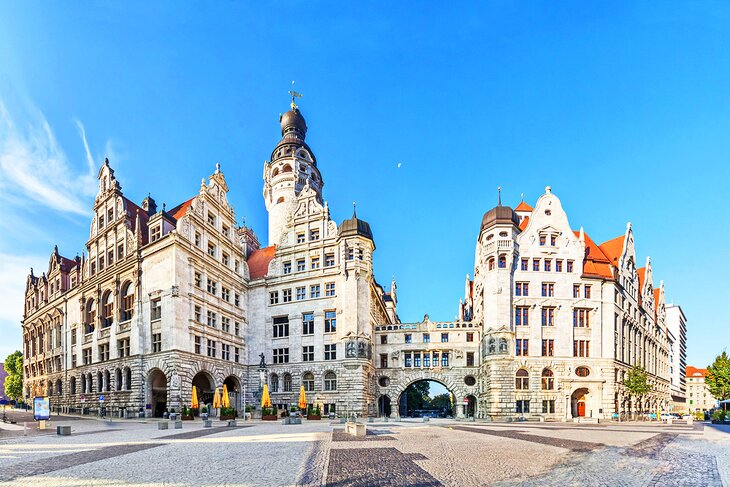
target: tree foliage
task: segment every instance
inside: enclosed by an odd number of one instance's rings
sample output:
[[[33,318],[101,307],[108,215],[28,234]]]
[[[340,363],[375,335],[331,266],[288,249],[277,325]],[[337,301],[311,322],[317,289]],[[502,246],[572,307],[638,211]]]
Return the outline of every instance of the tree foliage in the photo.
[[[22,397],[23,385],[23,359],[21,351],[16,351],[7,357],[4,363],[5,370],[8,374],[5,380],[5,395],[12,399],[16,400]]]
[[[641,367],[637,366],[633,366],[631,370],[628,372],[623,384],[627,391],[633,395],[640,397],[650,392],[650,386],[648,382],[646,371]]]
[[[725,400],[730,398],[730,358],[724,350],[707,369],[707,373],[705,378],[705,382],[710,392],[716,399]]]

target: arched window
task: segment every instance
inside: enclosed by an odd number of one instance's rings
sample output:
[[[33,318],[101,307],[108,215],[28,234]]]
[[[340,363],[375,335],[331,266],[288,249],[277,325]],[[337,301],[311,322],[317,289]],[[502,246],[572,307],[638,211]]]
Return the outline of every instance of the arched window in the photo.
[[[59,396],[63,394],[63,387],[62,382],[59,378],[56,382],[56,392]]]
[[[134,313],[134,288],[131,282],[128,282],[122,286],[122,298],[120,302],[121,307],[119,321],[127,321],[131,320]]]
[[[590,370],[586,367],[582,366],[577,368],[575,372],[578,377],[586,377],[590,374]]]
[[[542,372],[542,390],[554,390],[554,373],[549,368],[545,368]]]
[[[115,384],[117,392],[122,390],[122,370],[118,367],[115,372]]]
[[[324,381],[324,391],[337,391],[336,377],[336,373],[330,371],[325,374]]]
[[[86,303],[85,312],[85,333],[88,334],[93,332],[95,328],[96,312],[95,303],[93,299],[88,299]]]
[[[87,389],[87,378],[85,374],[82,374],[81,377],[81,393],[86,393]]]
[[[292,172],[292,168],[291,166],[287,164],[282,168],[282,172],[285,173]]]
[[[111,392],[111,376],[109,371],[108,370],[104,372],[104,391],[107,392]]]
[[[494,258],[490,258],[488,261],[488,269],[489,271],[494,270],[495,266],[495,262]]]
[[[71,377],[70,382],[70,394],[74,395],[77,393],[76,388],[76,379],[75,377]]]
[[[93,378],[91,373],[88,373],[86,383],[87,381],[87,393],[92,393],[93,391]]]
[[[126,367],[125,372],[125,390],[131,390],[132,388],[132,376],[131,369]]]
[[[274,168],[274,170],[272,172],[272,178],[277,176],[279,173],[279,172],[278,168]]]
[[[306,372],[302,377],[302,384],[304,387],[305,392],[314,392],[314,375],[310,372]]]
[[[279,388],[279,379],[277,374],[276,374],[271,373],[269,381],[270,389],[272,393],[277,392],[278,392]]]
[[[97,373],[97,392],[102,393],[100,392],[104,392],[104,386],[103,375],[101,371],[100,371],[98,372]]]
[[[103,299],[102,318],[102,328],[106,328],[112,325],[113,317],[113,313],[114,299],[112,291],[107,291],[104,295]]]
[[[502,269],[506,268],[506,256],[504,255],[500,255],[498,258],[498,266],[501,270]]]
[[[529,374],[527,370],[523,369],[519,369],[516,373],[516,386],[515,386],[517,390],[529,390]]]
[[[286,373],[283,378],[283,391],[286,392],[291,392],[292,390],[292,378],[290,374]]]
[[[277,201],[277,205],[279,203],[284,203],[285,200],[284,197],[279,197]]]

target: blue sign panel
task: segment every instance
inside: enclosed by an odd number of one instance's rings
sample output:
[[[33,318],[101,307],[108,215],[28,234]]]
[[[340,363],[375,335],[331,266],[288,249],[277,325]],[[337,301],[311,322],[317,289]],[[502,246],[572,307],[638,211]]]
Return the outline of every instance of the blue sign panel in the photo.
[[[50,402],[48,397],[35,397],[33,401],[33,405],[34,419],[38,421],[39,420],[50,420]]]

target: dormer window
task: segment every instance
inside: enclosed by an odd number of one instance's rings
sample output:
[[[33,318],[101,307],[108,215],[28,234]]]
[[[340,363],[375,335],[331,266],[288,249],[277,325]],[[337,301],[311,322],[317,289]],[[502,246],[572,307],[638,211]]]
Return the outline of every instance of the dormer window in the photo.
[[[546,236],[544,235],[540,235],[539,240],[539,245],[541,246],[545,246],[546,242]]]
[[[161,238],[161,225],[156,225],[158,226],[153,227],[151,231],[150,240],[151,242],[155,242]]]

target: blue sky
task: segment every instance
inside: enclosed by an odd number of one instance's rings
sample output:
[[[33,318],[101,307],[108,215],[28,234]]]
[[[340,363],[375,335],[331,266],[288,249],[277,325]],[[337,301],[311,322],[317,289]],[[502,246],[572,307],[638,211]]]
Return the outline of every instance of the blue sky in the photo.
[[[395,5],[387,1],[353,5],[318,2],[268,2],[264,4],[143,2],[56,3],[11,1],[0,4],[0,292],[0,356],[19,348],[23,290],[28,267],[44,271],[54,244],[69,258],[82,250],[88,234],[97,167],[108,155],[127,196],[138,202],[150,191],[158,203],[171,207],[194,195],[201,180],[221,162],[237,214],[266,239],[266,214],[262,198],[262,165],[279,138],[278,115],[287,109],[291,79],[304,95],[300,104],[309,126],[308,141],[317,155],[333,217],[340,221],[350,216],[354,199],[360,216],[371,223],[376,240],[376,276],[384,285],[395,275],[399,286],[399,314],[404,321],[454,319],[466,274],[472,272],[475,242],[482,214],[496,203],[496,186],[503,187],[503,201],[516,206],[522,193],[532,205],[548,184],[561,199],[574,229],[582,226],[598,243],[622,234],[628,220],[634,225],[639,263],[651,255],[656,283],[665,280],[668,300],[681,304],[689,320],[689,364],[704,366],[730,343],[730,324],[720,294],[730,270],[728,219],[724,207],[729,192],[730,116],[730,4],[717,2],[560,2],[559,7],[541,2],[424,3]]]

